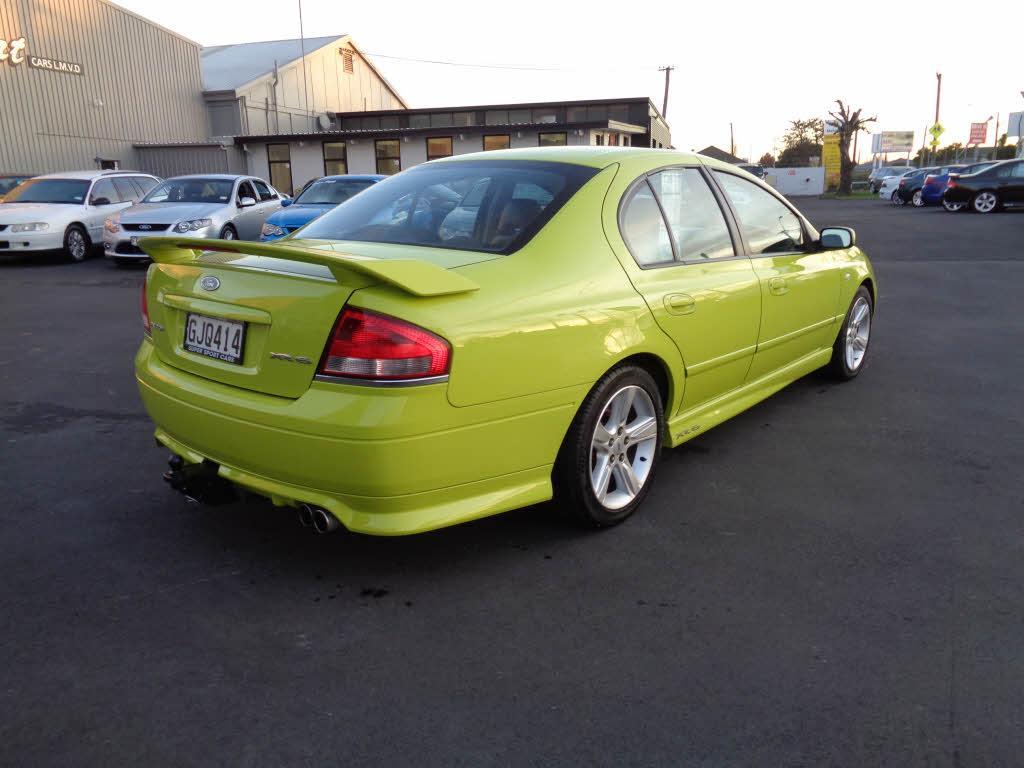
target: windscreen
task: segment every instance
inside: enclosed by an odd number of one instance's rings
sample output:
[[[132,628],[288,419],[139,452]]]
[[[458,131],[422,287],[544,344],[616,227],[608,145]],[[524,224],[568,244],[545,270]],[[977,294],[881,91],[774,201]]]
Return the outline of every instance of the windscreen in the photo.
[[[354,180],[322,179],[313,183],[303,191],[295,201],[296,205],[336,205],[341,204],[360,192],[372,186],[374,182],[370,180]]]
[[[376,184],[309,225],[300,233],[303,238],[389,243],[502,253],[510,253],[525,244],[584,183],[598,173],[597,169],[573,164],[532,161],[460,161],[421,165]]]
[[[23,177],[9,177],[7,178],[0,178],[0,196],[5,194],[17,186],[23,181]]]
[[[230,201],[234,184],[233,180],[194,178],[169,180],[157,186],[143,199],[143,203],[163,203],[170,202],[193,203],[226,203]]]
[[[6,194],[4,198],[5,203],[39,203],[84,204],[91,183],[85,180],[67,179],[38,179],[27,181]]]

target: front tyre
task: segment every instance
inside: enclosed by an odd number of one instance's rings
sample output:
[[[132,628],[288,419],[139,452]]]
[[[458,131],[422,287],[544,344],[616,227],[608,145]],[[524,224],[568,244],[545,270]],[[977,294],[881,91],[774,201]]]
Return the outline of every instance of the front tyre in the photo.
[[[238,235],[233,226],[227,224],[221,231],[220,235],[220,239],[225,240],[234,240],[238,239]]]
[[[914,207],[923,207],[924,205],[923,195],[921,190],[916,190],[913,194],[911,201]]]
[[[905,201],[899,193],[898,191],[892,191],[890,198],[891,203],[896,206],[901,206],[905,205]]]
[[[77,224],[72,224],[65,231],[63,243],[66,257],[73,262],[82,262],[87,258],[92,246],[87,233],[83,227]]]
[[[555,500],[582,523],[592,527],[606,527],[621,523],[639,507],[650,488],[659,458],[664,430],[664,412],[657,384],[647,371],[637,366],[626,365],[608,372],[590,392],[569,429],[556,462],[554,478]]]
[[[997,209],[999,205],[999,200],[997,194],[991,191],[983,191],[974,196],[971,205],[975,212],[984,214],[991,213]]]
[[[846,381],[855,378],[864,367],[870,341],[873,313],[873,303],[870,291],[862,284],[856,292],[833,347],[833,352],[829,370],[835,378]]]
[[[948,212],[957,212],[963,210],[965,204],[961,202],[951,202],[944,200],[942,204],[944,209]]]

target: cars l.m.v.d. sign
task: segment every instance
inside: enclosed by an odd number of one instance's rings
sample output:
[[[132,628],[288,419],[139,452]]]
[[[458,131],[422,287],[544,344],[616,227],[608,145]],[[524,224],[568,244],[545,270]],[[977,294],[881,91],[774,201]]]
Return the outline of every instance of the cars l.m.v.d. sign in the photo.
[[[68,74],[83,75],[83,68],[81,64],[48,57],[28,54],[28,41],[24,36],[14,39],[0,38],[0,64],[6,63],[15,67],[24,63],[33,68]]]

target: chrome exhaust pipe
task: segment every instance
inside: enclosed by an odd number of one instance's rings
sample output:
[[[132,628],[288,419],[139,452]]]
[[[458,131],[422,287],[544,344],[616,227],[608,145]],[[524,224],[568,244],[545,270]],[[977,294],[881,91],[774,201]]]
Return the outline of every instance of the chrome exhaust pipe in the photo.
[[[309,505],[304,503],[299,505],[298,510],[298,520],[303,527],[310,527],[313,525],[314,509]]]
[[[325,510],[320,508],[314,508],[312,520],[315,531],[320,534],[332,533],[340,527],[340,523],[332,514]]]

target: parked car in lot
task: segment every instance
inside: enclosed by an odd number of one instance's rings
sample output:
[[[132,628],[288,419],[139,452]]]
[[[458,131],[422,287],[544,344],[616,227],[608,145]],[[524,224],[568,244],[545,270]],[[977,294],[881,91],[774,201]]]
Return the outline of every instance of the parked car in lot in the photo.
[[[308,184],[294,200],[282,200],[282,209],[272,214],[263,225],[260,240],[266,242],[275,240],[288,235],[386,177],[382,175],[338,175],[322,177]]]
[[[924,205],[943,205],[947,211],[954,212],[960,210],[964,205],[955,203],[946,203],[943,198],[945,190],[951,175],[959,175],[979,172],[995,164],[995,160],[971,165],[958,165],[942,167],[925,177],[921,192]]]
[[[88,257],[94,245],[101,241],[105,218],[134,204],[160,182],[159,178],[146,174],[117,171],[83,171],[40,176],[23,182],[5,195],[0,207],[0,253],[62,250],[71,261],[81,261]]]
[[[939,170],[935,167],[920,168],[914,173],[904,175],[899,179],[897,187],[897,193],[902,204],[911,204],[916,207],[921,207],[924,205],[921,192],[925,177],[929,174]]]
[[[167,232],[183,237],[257,240],[266,218],[281,207],[281,195],[262,179],[248,176],[206,174],[171,178],[151,190],[141,202],[131,210],[108,218],[104,225],[103,239],[105,255],[118,263],[148,259],[147,255],[139,246],[139,240],[144,237]]]
[[[762,165],[743,163],[736,166],[762,180],[766,177],[766,170]]]
[[[898,188],[900,180],[906,176],[917,172],[917,168],[910,168],[905,170],[902,174],[888,176],[883,179],[881,185],[878,190],[878,195],[880,199],[889,201],[895,205],[903,206],[906,203],[898,193]]]
[[[978,172],[951,177],[944,193],[943,200],[944,204],[962,204],[979,213],[990,213],[1005,207],[1024,207],[1024,160],[1009,160],[996,163]]]
[[[0,203],[6,194],[23,182],[31,178],[31,175],[8,174],[10,175],[0,175]]]
[[[876,296],[872,267],[850,228],[815,229],[790,202],[748,173],[699,155],[661,150],[569,146],[558,150],[516,149],[457,156],[420,165],[380,182],[306,226],[298,235],[276,243],[208,242],[203,253],[194,239],[168,235],[140,242],[153,261],[141,296],[144,338],[134,364],[142,399],[156,426],[156,439],[174,454],[165,480],[194,499],[224,502],[238,486],[298,509],[300,520],[324,532],[340,527],[378,535],[422,532],[554,498],[588,526],[613,526],[635,511],[652,485],[663,446],[679,446],[817,368],[827,366],[838,379],[852,379],[864,369]]]
[[[898,176],[902,175],[908,170],[909,166],[881,166],[872,170],[869,174],[868,179],[869,187],[872,193],[878,192],[884,179],[890,176]]]

